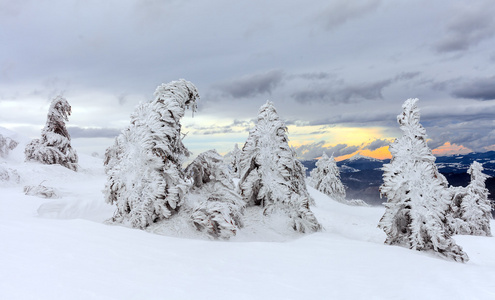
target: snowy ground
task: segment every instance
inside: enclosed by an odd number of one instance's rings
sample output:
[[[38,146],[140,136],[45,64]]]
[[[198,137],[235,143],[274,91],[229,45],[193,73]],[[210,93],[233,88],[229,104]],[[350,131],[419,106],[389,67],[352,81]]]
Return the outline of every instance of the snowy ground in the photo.
[[[16,169],[23,180],[19,183],[0,183],[0,299],[495,299],[495,238],[464,236],[454,237],[472,259],[465,264],[446,261],[428,254],[382,244],[386,235],[375,227],[384,210],[380,207],[354,207],[342,205],[310,188],[317,205],[312,208],[325,230],[318,233],[307,235],[286,234],[262,220],[251,222],[233,239],[227,242],[202,239],[189,232],[183,234],[189,238],[174,237],[173,230],[158,226],[150,230],[159,234],[103,223],[113,214],[114,208],[104,203],[102,191],[105,181],[101,159],[85,156],[80,157],[81,171],[76,173],[62,167],[23,162],[21,149],[17,149],[6,159],[0,159],[0,166]],[[36,185],[41,184],[55,187],[61,196],[58,200],[23,195],[24,185]]]

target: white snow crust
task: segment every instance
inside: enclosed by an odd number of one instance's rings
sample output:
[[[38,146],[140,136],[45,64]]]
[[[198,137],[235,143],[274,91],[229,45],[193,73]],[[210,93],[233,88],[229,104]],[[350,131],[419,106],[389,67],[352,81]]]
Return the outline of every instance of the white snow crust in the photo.
[[[245,214],[254,214],[245,220],[253,220],[244,226],[230,241],[212,241],[195,232],[180,229],[191,228],[167,219],[171,227],[163,223],[146,231],[105,223],[112,215],[115,209],[104,201],[103,189],[106,180],[101,159],[83,155],[79,159],[80,169],[77,173],[58,165],[45,165],[34,162],[24,162],[21,153],[26,145],[22,143],[5,158],[0,158],[1,164],[18,172],[22,180],[0,186],[0,299],[9,299],[450,299],[495,299],[495,237],[455,236],[455,240],[469,255],[470,261],[464,264],[441,259],[430,253],[414,251],[401,247],[384,245],[385,233],[376,227],[384,211],[384,207],[355,207],[342,204],[309,187],[308,191],[317,203],[311,208],[323,227],[323,231],[303,235],[290,230],[274,216],[268,219],[254,211],[246,210]],[[24,186],[41,184],[58,190],[60,198],[54,200],[25,195],[22,190]]]

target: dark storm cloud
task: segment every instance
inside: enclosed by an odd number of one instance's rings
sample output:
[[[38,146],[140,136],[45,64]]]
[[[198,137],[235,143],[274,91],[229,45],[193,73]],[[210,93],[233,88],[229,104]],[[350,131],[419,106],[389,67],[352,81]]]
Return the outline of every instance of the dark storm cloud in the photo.
[[[495,34],[495,18],[493,17],[495,12],[494,6],[491,1],[470,1],[470,2],[458,7],[454,12],[447,25],[445,36],[437,43],[435,47],[438,52],[447,52],[464,51],[478,44],[482,41],[491,37]]]
[[[365,0],[363,1],[331,1],[329,6],[318,15],[316,19],[327,30],[331,30],[351,20],[356,19],[376,9],[379,5],[381,1],[375,0]]]
[[[339,87],[335,86],[319,87],[298,91],[292,94],[292,97],[299,103],[321,102],[334,103],[348,103],[362,100],[383,99],[382,90],[391,84],[393,80],[384,80],[375,82],[356,84]]]
[[[463,84],[452,92],[452,96],[458,98],[462,98],[482,100],[495,100],[495,76],[487,78],[480,78],[471,80]]]
[[[396,124],[396,110],[384,111],[385,107],[382,111],[370,113],[366,111],[348,113],[346,114],[335,114],[328,118],[316,119],[309,122],[307,124],[313,126],[318,125],[345,124]]]
[[[405,72],[397,75],[393,78],[369,82],[349,84],[345,85],[340,79],[333,77],[331,81],[326,82],[317,86],[294,92],[292,96],[297,102],[302,103],[318,102],[337,103],[350,103],[359,102],[363,100],[378,100],[383,99],[383,89],[398,81],[409,80],[413,79],[419,75],[419,72]]]
[[[319,157],[325,152],[328,156],[332,155],[335,157],[354,153],[355,151],[359,150],[359,146],[349,146],[346,144],[339,144],[335,146],[331,147],[324,147],[325,141],[320,141],[320,142],[304,145],[298,147],[294,147],[298,158],[306,160],[314,159],[314,158]]]
[[[387,146],[391,143],[390,142],[384,139],[378,139],[364,146],[362,149],[367,149],[371,151],[373,151],[382,147]]]
[[[426,127],[429,139],[431,139],[428,143],[429,147],[433,149],[442,145],[447,141],[453,144],[462,145],[472,150],[481,152],[486,151],[486,147],[493,145],[493,141],[495,140],[495,122],[492,117],[492,120],[476,120],[467,122],[447,124],[447,125]]]
[[[218,84],[214,87],[224,93],[234,98],[241,98],[252,97],[261,94],[271,94],[274,89],[279,86],[282,81],[284,74],[281,70],[272,70],[267,72],[255,74],[248,75],[238,79],[235,79],[231,81]]]
[[[466,105],[451,105],[447,104],[447,106],[432,106],[421,109],[421,121],[425,123],[429,123],[447,125],[453,123],[458,123],[485,120],[494,120],[495,112],[495,103],[491,102],[478,102]]]
[[[117,129],[109,128],[90,128],[72,127],[68,127],[69,134],[71,135],[71,138],[111,138],[115,137],[120,134],[121,130]]]

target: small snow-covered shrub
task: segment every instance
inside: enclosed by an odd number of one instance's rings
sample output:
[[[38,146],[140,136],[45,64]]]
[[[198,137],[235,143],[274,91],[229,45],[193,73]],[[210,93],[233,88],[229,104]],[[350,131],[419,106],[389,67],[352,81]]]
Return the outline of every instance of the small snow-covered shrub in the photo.
[[[4,157],[4,159],[8,155],[10,150],[12,150],[16,148],[18,144],[18,142],[8,137],[4,137],[4,136],[0,134],[0,157]]]
[[[468,257],[452,238],[449,233],[446,213],[450,204],[450,200],[445,177],[440,174],[435,164],[435,158],[427,145],[426,131],[419,122],[420,115],[417,106],[418,99],[409,99],[402,105],[403,111],[397,118],[403,135],[391,144],[389,150],[392,154],[392,158],[389,164],[384,165],[383,183],[380,188],[381,195],[387,198],[386,209],[378,225],[387,235],[386,244],[397,245],[420,251],[432,251],[440,256],[460,262],[468,262]]]
[[[71,113],[71,107],[65,98],[58,96],[51,103],[47,117],[47,121],[45,126],[42,131],[41,139],[34,139],[26,146],[25,151],[26,159],[27,161],[31,160],[40,162],[44,164],[59,164],[72,170],[77,171],[78,165],[77,167],[78,157],[76,151],[72,148],[70,136],[66,128],[65,123],[68,119]]]
[[[183,203],[190,184],[186,178],[182,166],[184,157],[189,156],[189,152],[182,142],[181,125],[180,120],[184,116],[186,108],[191,107],[194,113],[196,109],[196,102],[199,97],[196,87],[190,82],[182,79],[157,86],[153,101],[139,104],[131,116],[130,125],[120,135],[116,137],[114,145],[106,149],[104,165],[107,176],[107,182],[105,188],[105,198],[108,203],[115,204],[117,208],[112,220],[119,223],[142,229],[154,223],[167,218],[178,212]]]
[[[55,188],[51,187],[49,187],[39,184],[41,185],[29,186],[24,186],[23,192],[24,190],[25,195],[41,197],[42,198],[58,198],[60,197],[58,192]]]
[[[206,232],[210,237],[215,238],[227,239],[236,234],[238,228],[242,226],[242,212],[246,204],[236,192],[236,188],[227,165],[223,162],[223,158],[214,150],[210,150],[200,154],[186,169],[186,173],[193,181],[193,186],[189,192],[195,199],[199,199],[192,207],[191,219],[194,225],[199,231]]]
[[[0,182],[7,183],[13,183],[18,184],[20,181],[20,177],[17,171],[13,169],[4,167],[5,166],[0,165]]]
[[[483,171],[483,165],[477,162],[473,162],[468,171],[471,177],[471,183],[466,187],[450,187],[452,201],[450,221],[451,232],[454,234],[463,234],[483,236],[491,236],[490,220],[492,219],[491,212],[491,204],[488,198],[488,190],[485,185],[485,180],[489,177],[481,171]]]
[[[300,162],[295,159],[295,154],[288,144],[287,127],[280,119],[272,103],[268,102],[260,108],[256,125],[250,132],[247,140],[242,150],[239,163],[240,173],[239,187],[243,198],[249,206],[261,206],[267,215],[274,211],[284,211],[291,223],[293,229],[300,232],[312,232],[320,230],[321,226],[312,212],[309,206],[311,199],[306,187],[304,168]]]
[[[219,202],[214,198],[209,198],[205,201],[197,204],[192,211],[191,216],[191,220],[198,231],[206,232],[211,238],[228,239],[236,234],[239,227],[233,216],[234,215],[228,204],[223,202]]]

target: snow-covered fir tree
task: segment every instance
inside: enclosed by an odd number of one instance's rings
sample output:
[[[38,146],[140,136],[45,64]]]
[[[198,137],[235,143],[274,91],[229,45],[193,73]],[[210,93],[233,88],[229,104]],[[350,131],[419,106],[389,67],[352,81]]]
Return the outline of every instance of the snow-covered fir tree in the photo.
[[[467,261],[468,257],[450,236],[448,228],[446,215],[450,202],[447,189],[447,182],[444,176],[440,174],[435,164],[435,158],[427,145],[426,131],[419,122],[420,114],[417,105],[418,99],[407,99],[402,107],[403,111],[397,118],[403,135],[392,143],[389,149],[393,157],[389,164],[384,165],[383,183],[380,188],[381,195],[387,198],[386,210],[378,225],[387,235],[386,243],[392,245],[399,245],[420,251],[433,251],[443,257],[461,262]]]
[[[237,230],[242,226],[242,212],[245,206],[245,203],[236,191],[236,187],[232,179],[230,170],[224,162],[222,157],[214,150],[210,150],[200,154],[186,169],[186,173],[193,181],[193,186],[189,192],[188,198],[191,203],[192,209],[191,219],[194,225],[199,231],[206,232],[210,237],[214,238],[227,239],[236,234]]]
[[[18,144],[18,142],[14,140],[9,137],[4,137],[4,136],[0,134],[0,157],[7,157],[10,151],[16,148]]]
[[[451,188],[453,201],[452,202],[451,229],[453,234],[465,234],[483,236],[491,236],[490,220],[492,219],[491,212],[491,203],[488,199],[488,190],[485,185],[485,182],[488,177],[483,171],[483,165],[475,161],[468,170],[471,177],[471,181],[467,187],[455,187]]]
[[[239,163],[241,152],[239,148],[238,147],[237,143],[236,143],[233,150],[230,152],[231,160],[230,164],[233,175],[237,178],[239,178]]]
[[[51,103],[47,117],[47,121],[45,126],[42,131],[41,139],[34,139],[25,147],[26,161],[32,160],[40,162],[44,164],[59,164],[72,170],[77,171],[78,165],[77,166],[78,158],[76,151],[71,147],[71,139],[65,125],[71,113],[71,107],[67,100],[61,96],[57,96]]]
[[[139,104],[131,116],[130,125],[117,137],[113,146],[107,149],[105,156],[105,169],[108,180],[105,187],[105,196],[108,203],[115,204],[117,208],[112,220],[121,223],[138,228],[144,228],[157,221],[168,218],[179,210],[183,202],[190,183],[186,178],[182,166],[184,157],[189,156],[189,152],[182,142],[180,119],[184,116],[186,108],[190,107],[194,113],[197,106],[196,102],[199,97],[196,87],[190,82],[182,79],[157,86],[153,101]]]
[[[256,126],[251,130],[241,153],[239,165],[240,169],[240,177],[239,186],[241,194],[249,206],[261,206],[266,214],[276,211],[284,212],[288,217],[293,229],[300,232],[310,232],[317,231],[321,227],[309,206],[311,200],[306,188],[304,168],[300,162],[295,159],[295,152],[288,146],[287,128],[278,115],[272,102],[268,102],[260,108]]]
[[[316,168],[313,169],[310,174],[310,178],[309,182],[314,188],[323,193],[340,202],[344,203],[348,202],[345,199],[346,195],[345,188],[340,179],[340,173],[337,165],[333,156],[329,157],[323,152],[322,156],[316,163]]]

